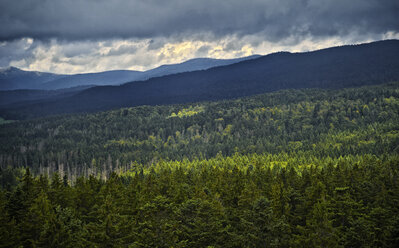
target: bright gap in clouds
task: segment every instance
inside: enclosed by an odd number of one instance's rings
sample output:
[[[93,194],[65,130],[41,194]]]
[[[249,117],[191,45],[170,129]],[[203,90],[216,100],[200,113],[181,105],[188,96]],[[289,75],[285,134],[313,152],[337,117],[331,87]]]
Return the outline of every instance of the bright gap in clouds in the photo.
[[[85,41],[65,42],[54,40],[46,42],[25,38],[19,40],[0,43],[0,54],[4,55],[0,59],[0,67],[14,66],[25,70],[49,72],[63,74],[72,74],[124,69],[141,71],[151,69],[164,64],[180,63],[193,58],[204,57],[220,59],[229,59],[259,54],[263,55],[280,51],[301,52],[315,50],[335,46],[374,41],[376,37],[362,37],[359,41],[359,35],[356,40],[348,38],[344,39],[340,37],[332,37],[324,39],[309,39],[298,40],[294,38],[289,38],[276,43],[263,40],[255,36],[247,36],[241,37],[229,36],[218,40],[169,40],[164,38],[152,39],[120,39],[104,41]],[[384,39],[399,38],[399,34],[390,32],[377,38]]]
[[[302,0],[231,0],[227,1],[199,0],[105,0],[101,1],[63,0],[33,0],[0,1],[0,67],[15,66],[23,69],[61,73],[81,73],[120,69],[145,70],[164,64],[177,63],[197,57],[224,58],[235,58],[255,54],[267,54],[278,51],[299,52],[346,44],[353,44],[398,37],[399,29],[398,20],[399,0]]]

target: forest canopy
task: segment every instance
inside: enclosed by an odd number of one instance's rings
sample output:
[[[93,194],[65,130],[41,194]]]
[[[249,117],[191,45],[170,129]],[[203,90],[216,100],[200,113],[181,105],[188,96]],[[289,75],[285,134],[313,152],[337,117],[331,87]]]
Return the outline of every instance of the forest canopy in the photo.
[[[0,128],[0,247],[252,247],[398,247],[399,240],[399,83],[335,90],[310,89],[287,90],[234,100],[163,106],[144,106],[87,114],[64,115],[2,124]]]

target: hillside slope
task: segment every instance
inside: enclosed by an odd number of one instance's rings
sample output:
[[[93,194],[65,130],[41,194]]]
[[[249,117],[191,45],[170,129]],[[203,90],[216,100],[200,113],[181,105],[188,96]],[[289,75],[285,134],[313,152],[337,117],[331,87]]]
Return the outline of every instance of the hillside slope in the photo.
[[[75,96],[53,101],[45,101],[34,104],[1,110],[0,114],[9,118],[28,118],[54,114],[97,111],[129,106],[166,104],[225,99],[240,97],[283,89],[316,88],[341,88],[384,83],[399,80],[399,40],[388,40],[359,45],[337,47],[304,53],[295,53],[281,52],[226,66],[212,68],[205,71],[188,72],[150,79],[146,81],[130,83],[119,86],[94,87],[83,91]]]
[[[40,85],[51,81],[60,79],[65,77],[68,75],[61,75],[49,73],[40,72],[32,71],[26,71],[13,67],[6,68],[0,69],[0,90],[5,90],[28,89],[41,89]]]
[[[201,58],[192,59],[178,64],[173,64],[163,65],[153,69],[145,71],[117,70],[94,73],[85,73],[69,75],[60,75],[56,74],[32,71],[26,71],[13,67],[0,70],[0,90],[32,89],[49,90],[55,90],[80,86],[91,86],[95,85],[99,86],[108,85],[119,85],[123,83],[134,81],[146,80],[150,78],[173,74],[177,73],[208,69],[214,67],[228,65],[239,62],[256,58],[261,55],[255,55],[251,56],[233,59],[223,59]]]

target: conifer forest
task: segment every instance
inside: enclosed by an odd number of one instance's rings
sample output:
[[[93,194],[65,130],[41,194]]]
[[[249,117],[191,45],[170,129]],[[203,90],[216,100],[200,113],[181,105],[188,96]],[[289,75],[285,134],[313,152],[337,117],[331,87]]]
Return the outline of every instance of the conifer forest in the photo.
[[[229,100],[154,106],[141,106],[91,113],[57,115],[18,121],[0,120],[0,247],[399,247],[399,82],[379,85],[336,89],[290,89]]]

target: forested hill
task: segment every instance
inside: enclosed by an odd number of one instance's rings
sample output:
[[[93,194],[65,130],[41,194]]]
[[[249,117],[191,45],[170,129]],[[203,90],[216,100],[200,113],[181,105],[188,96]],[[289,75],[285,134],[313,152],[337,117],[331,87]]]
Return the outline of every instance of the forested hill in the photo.
[[[74,96],[57,100],[45,101],[10,107],[1,110],[0,115],[8,119],[29,118],[54,114],[81,112],[88,112],[141,105],[151,105],[168,104],[210,100],[216,100],[234,98],[284,89],[315,88],[340,88],[385,83],[399,80],[399,40],[388,40],[359,45],[336,47],[312,52],[300,53],[281,52],[242,62],[236,64],[199,71],[183,73],[151,79],[141,82],[129,83],[121,86],[95,87],[84,91]]]
[[[335,90],[317,89],[287,90],[234,100],[163,106],[141,106],[91,114],[63,115],[0,125],[0,247],[11,247],[233,247],[307,247],[399,247],[399,83]]]
[[[17,167],[30,166],[34,172],[55,171],[60,168],[71,176],[87,174],[88,170],[105,171],[129,168],[135,163],[148,165],[159,160],[207,159],[217,156],[230,156],[237,152],[244,154],[259,153],[279,154],[283,153],[322,157],[338,157],[347,155],[397,153],[399,149],[399,84],[395,84],[336,90],[320,90],[316,89],[296,90],[287,90],[234,100],[191,104],[163,106],[143,106],[90,114],[63,115],[28,121],[22,121],[0,126],[0,167],[4,168],[10,165]]]

